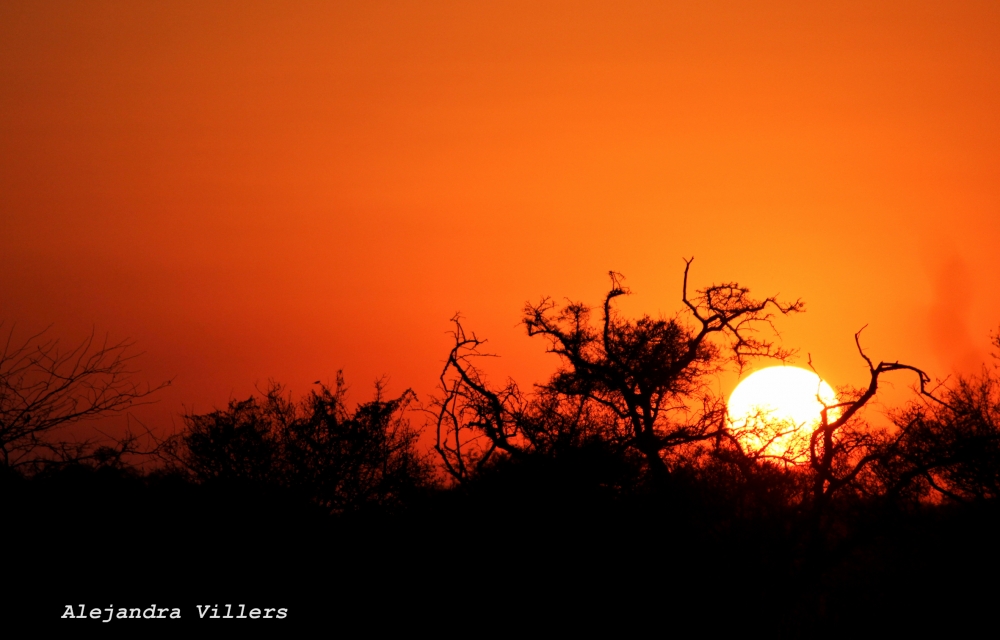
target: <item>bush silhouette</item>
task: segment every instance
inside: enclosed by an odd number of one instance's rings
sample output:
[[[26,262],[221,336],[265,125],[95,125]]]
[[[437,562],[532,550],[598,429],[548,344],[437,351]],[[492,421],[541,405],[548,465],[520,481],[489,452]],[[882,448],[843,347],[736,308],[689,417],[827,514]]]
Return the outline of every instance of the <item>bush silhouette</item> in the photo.
[[[479,367],[485,344],[458,321],[429,424],[437,430],[438,469],[418,447],[419,430],[406,419],[416,404],[412,391],[388,398],[379,383],[371,400],[349,407],[342,376],[296,401],[277,383],[212,412],[185,415],[183,432],[162,444],[173,466],[151,473],[128,467],[115,448],[92,447],[84,464],[51,465],[29,475],[7,468],[0,478],[14,520],[27,523],[10,549],[26,548],[45,535],[56,546],[65,530],[86,530],[91,545],[113,545],[120,530],[156,533],[150,548],[172,548],[192,577],[225,560],[233,586],[262,577],[283,593],[297,583],[329,625],[329,606],[347,620],[370,603],[372,592],[394,613],[408,606],[414,617],[433,615],[448,601],[480,622],[490,611],[519,624],[518,608],[530,609],[562,625],[568,610],[552,604],[561,596],[576,603],[575,618],[588,624],[601,612],[616,622],[672,605],[671,619],[740,621],[766,617],[770,632],[795,637],[821,629],[856,629],[859,617],[890,610],[921,616],[927,585],[949,584],[948,593],[934,593],[948,608],[972,601],[968,567],[1000,568],[993,540],[1000,529],[1000,376],[992,369],[930,391],[928,374],[911,365],[871,360],[855,341],[870,374],[864,386],[844,389],[811,433],[809,457],[794,461],[752,450],[729,430],[724,402],[705,384],[718,369],[760,357],[783,358],[789,353],[763,337],[774,316],[801,311],[802,304],[755,298],[734,282],[688,294],[687,264],[680,311],[675,316],[624,318],[614,305],[628,291],[616,273],[600,307],[544,300],[524,307],[526,334],[543,338],[560,363],[553,376],[526,392],[513,382],[493,385]],[[916,374],[917,399],[891,413],[892,426],[874,429],[862,416],[884,374]],[[329,587],[314,587],[317,574],[336,576]],[[437,483],[442,467],[456,482]],[[268,562],[247,562],[267,552]]]
[[[340,373],[333,390],[323,385],[298,403],[285,396],[282,387],[273,383],[261,395],[230,403],[226,409],[198,415],[187,414],[177,458],[200,482],[218,481],[280,487],[304,494],[331,512],[340,513],[370,507],[393,508],[403,505],[409,495],[430,484],[433,476],[431,463],[416,448],[419,432],[411,427],[404,413],[415,397],[409,389],[398,398],[384,399],[381,384],[377,385],[374,399],[349,412],[345,402],[346,387]]]

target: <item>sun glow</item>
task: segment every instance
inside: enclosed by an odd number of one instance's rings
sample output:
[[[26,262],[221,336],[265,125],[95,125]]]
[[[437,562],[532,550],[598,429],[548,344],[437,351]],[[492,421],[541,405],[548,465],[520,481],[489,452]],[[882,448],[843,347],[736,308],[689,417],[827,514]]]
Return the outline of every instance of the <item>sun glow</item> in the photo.
[[[809,436],[820,420],[824,403],[828,406],[837,403],[836,394],[830,386],[813,372],[794,366],[774,366],[755,371],[740,382],[729,397],[728,409],[731,428],[747,451],[794,462],[804,461],[808,453]],[[831,410],[827,418],[832,421],[840,414],[837,410]]]

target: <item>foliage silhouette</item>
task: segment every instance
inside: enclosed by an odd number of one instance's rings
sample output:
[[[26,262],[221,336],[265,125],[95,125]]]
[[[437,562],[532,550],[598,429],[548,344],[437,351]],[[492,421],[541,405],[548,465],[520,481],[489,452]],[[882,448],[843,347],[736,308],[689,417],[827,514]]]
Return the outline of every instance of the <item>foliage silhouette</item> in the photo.
[[[1000,383],[996,370],[983,369],[979,374],[960,377],[941,393],[941,400],[936,402],[913,403],[892,413],[899,435],[881,460],[879,471],[882,477],[891,479],[893,496],[914,499],[937,498],[959,503],[997,500],[1000,495]]]
[[[600,326],[591,324],[592,309],[583,303],[570,303],[560,308],[548,298],[526,306],[523,321],[529,336],[543,336],[549,343],[549,351],[560,358],[560,369],[534,394],[524,394],[512,380],[501,388],[492,388],[474,363],[484,342],[466,331],[455,317],[455,342],[440,378],[441,395],[437,400],[437,450],[449,474],[461,481],[484,466],[497,451],[514,457],[553,449],[559,444],[597,440],[617,451],[631,450],[643,456],[652,473],[663,476],[685,446],[726,437],[724,401],[709,394],[705,378],[731,362],[742,368],[753,357],[785,358],[791,354],[758,335],[762,327],[770,327],[775,314],[783,315],[803,311],[801,300],[786,304],[774,296],[755,300],[746,288],[732,282],[710,286],[688,296],[689,259],[685,266],[681,299],[692,320],[677,317],[656,319],[646,316],[634,321],[622,318],[613,305],[615,299],[629,293],[620,274],[611,272],[611,286],[602,304]]]
[[[760,337],[774,316],[802,310],[802,304],[754,299],[738,284],[721,285],[687,296],[687,264],[682,313],[670,318],[623,319],[613,305],[627,290],[616,273],[600,310],[543,300],[524,309],[527,334],[544,337],[561,364],[550,380],[525,393],[512,382],[494,387],[477,366],[484,343],[455,320],[455,337],[428,426],[437,429],[438,469],[418,447],[419,430],[406,421],[416,403],[411,391],[391,399],[378,383],[373,399],[349,409],[343,377],[295,402],[278,384],[210,413],[185,415],[183,432],[162,444],[173,465],[154,472],[131,468],[118,457],[92,449],[74,463],[42,466],[29,475],[10,467],[0,477],[0,498],[15,527],[7,550],[63,545],[66,530],[82,548],[118,554],[122,531],[141,535],[145,554],[169,549],[173,565],[155,575],[181,574],[188,589],[193,577],[211,573],[215,590],[264,589],[309,600],[325,619],[356,620],[375,594],[386,610],[410,619],[441,613],[443,601],[455,606],[444,614],[458,629],[495,613],[518,625],[517,608],[533,611],[554,625],[635,619],[637,611],[659,611],[666,619],[741,625],[764,618],[770,633],[791,637],[856,628],[864,615],[925,620],[928,589],[943,616],[974,603],[989,612],[989,591],[973,588],[972,573],[1000,571],[995,539],[1000,530],[1000,375],[992,368],[930,391],[930,376],[909,364],[871,361],[855,340],[870,377],[861,389],[841,389],[839,402],[826,408],[804,459],[783,459],[748,446],[728,428],[722,400],[711,395],[704,381],[714,372],[757,356],[781,358],[789,354]],[[888,373],[916,376],[916,400],[891,412],[892,426],[876,430],[863,417]],[[61,555],[33,554],[35,576],[61,575]],[[121,580],[102,565],[101,572],[71,572],[78,585]],[[315,575],[333,577],[316,587]],[[437,483],[447,473],[457,482]]]
[[[352,413],[346,407],[346,386],[339,372],[334,389],[322,385],[297,404],[284,395],[282,387],[273,383],[260,395],[229,403],[228,408],[204,414],[189,414],[184,417],[186,427],[176,444],[175,458],[201,482],[217,481],[279,486],[308,496],[330,512],[339,513],[370,507],[392,508],[404,504],[408,496],[432,484],[433,473],[429,460],[416,449],[419,432],[411,427],[405,414],[415,395],[407,389],[399,398],[385,399],[382,383],[377,384],[374,399],[357,407]]]

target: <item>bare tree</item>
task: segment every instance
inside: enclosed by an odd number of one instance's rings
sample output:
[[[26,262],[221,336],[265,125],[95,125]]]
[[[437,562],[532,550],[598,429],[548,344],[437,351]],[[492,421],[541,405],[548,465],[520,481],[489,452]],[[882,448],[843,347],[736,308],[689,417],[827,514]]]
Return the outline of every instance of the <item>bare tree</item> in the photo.
[[[859,353],[869,368],[869,381],[866,387],[841,390],[842,401],[828,406],[817,392],[817,399],[824,405],[819,422],[809,438],[809,469],[811,473],[811,501],[815,514],[821,514],[835,494],[849,487],[864,489],[865,484],[871,484],[881,491],[894,491],[893,487],[888,487],[876,477],[868,478],[870,482],[864,483],[864,477],[877,463],[883,466],[900,455],[917,422],[898,422],[894,431],[874,430],[861,420],[859,413],[877,394],[881,377],[890,372],[907,371],[917,375],[918,381],[917,390],[921,396],[937,404],[943,404],[927,386],[932,380],[923,370],[908,364],[881,361],[876,365],[864,351],[860,343],[861,329],[855,335],[855,342]],[[891,483],[898,484],[901,478],[897,477]]]
[[[57,437],[61,428],[77,422],[123,412],[131,407],[148,402],[152,394],[169,385],[169,380],[157,386],[141,385],[135,381],[133,343],[128,341],[111,342],[106,338],[99,342],[93,333],[74,347],[63,349],[58,340],[47,337],[47,330],[35,334],[22,341],[16,341],[11,327],[0,351],[0,464],[9,469],[22,469],[54,463],[88,460],[106,461],[135,450],[139,439],[130,431],[122,439],[86,438],[71,441]]]
[[[731,362],[741,367],[752,357],[785,358],[790,354],[759,335],[762,328],[772,328],[773,317],[801,311],[803,302],[783,303],[775,296],[754,300],[747,289],[735,283],[716,284],[689,295],[689,273],[692,260],[686,260],[681,299],[693,323],[681,317],[624,320],[614,307],[615,298],[629,294],[621,275],[610,271],[611,285],[602,305],[600,325],[592,325],[590,306],[573,302],[561,307],[548,298],[526,306],[523,321],[529,336],[544,336],[549,342],[549,351],[560,357],[560,366],[555,375],[532,395],[523,394],[512,380],[501,388],[491,388],[475,365],[484,341],[465,332],[456,316],[455,342],[440,378],[442,395],[438,400],[437,450],[449,472],[460,480],[485,463],[498,450],[515,457],[538,450],[552,430],[603,440],[611,445],[640,452],[654,473],[667,472],[666,454],[679,447],[725,435],[724,404],[707,392],[705,377]]]

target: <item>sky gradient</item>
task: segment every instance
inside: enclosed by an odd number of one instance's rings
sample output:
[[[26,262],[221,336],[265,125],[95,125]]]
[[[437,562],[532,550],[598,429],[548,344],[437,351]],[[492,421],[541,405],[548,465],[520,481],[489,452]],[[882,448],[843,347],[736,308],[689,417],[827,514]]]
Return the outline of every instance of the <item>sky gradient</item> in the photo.
[[[867,381],[852,338],[860,327],[872,358],[907,361],[938,377],[975,369],[990,355],[989,336],[1000,323],[1000,4],[986,2],[930,3],[675,2],[560,3],[514,2],[8,2],[0,5],[0,318],[24,332],[52,324],[51,333],[72,342],[93,330],[137,342],[141,380],[175,382],[141,418],[157,428],[175,423],[185,407],[204,412],[275,378],[298,395],[343,369],[356,400],[366,399],[374,379],[387,375],[391,394],[412,386],[426,402],[449,349],[449,320],[456,312],[503,357],[489,365],[496,376],[512,375],[524,385],[543,379],[556,363],[518,324],[524,303],[544,295],[599,303],[611,268],[622,273],[634,293],[620,305],[627,314],[679,312],[683,258],[694,256],[693,285],[736,280],[760,294],[804,299],[808,312],[779,322],[784,346],[810,353],[819,372],[834,386]]]

